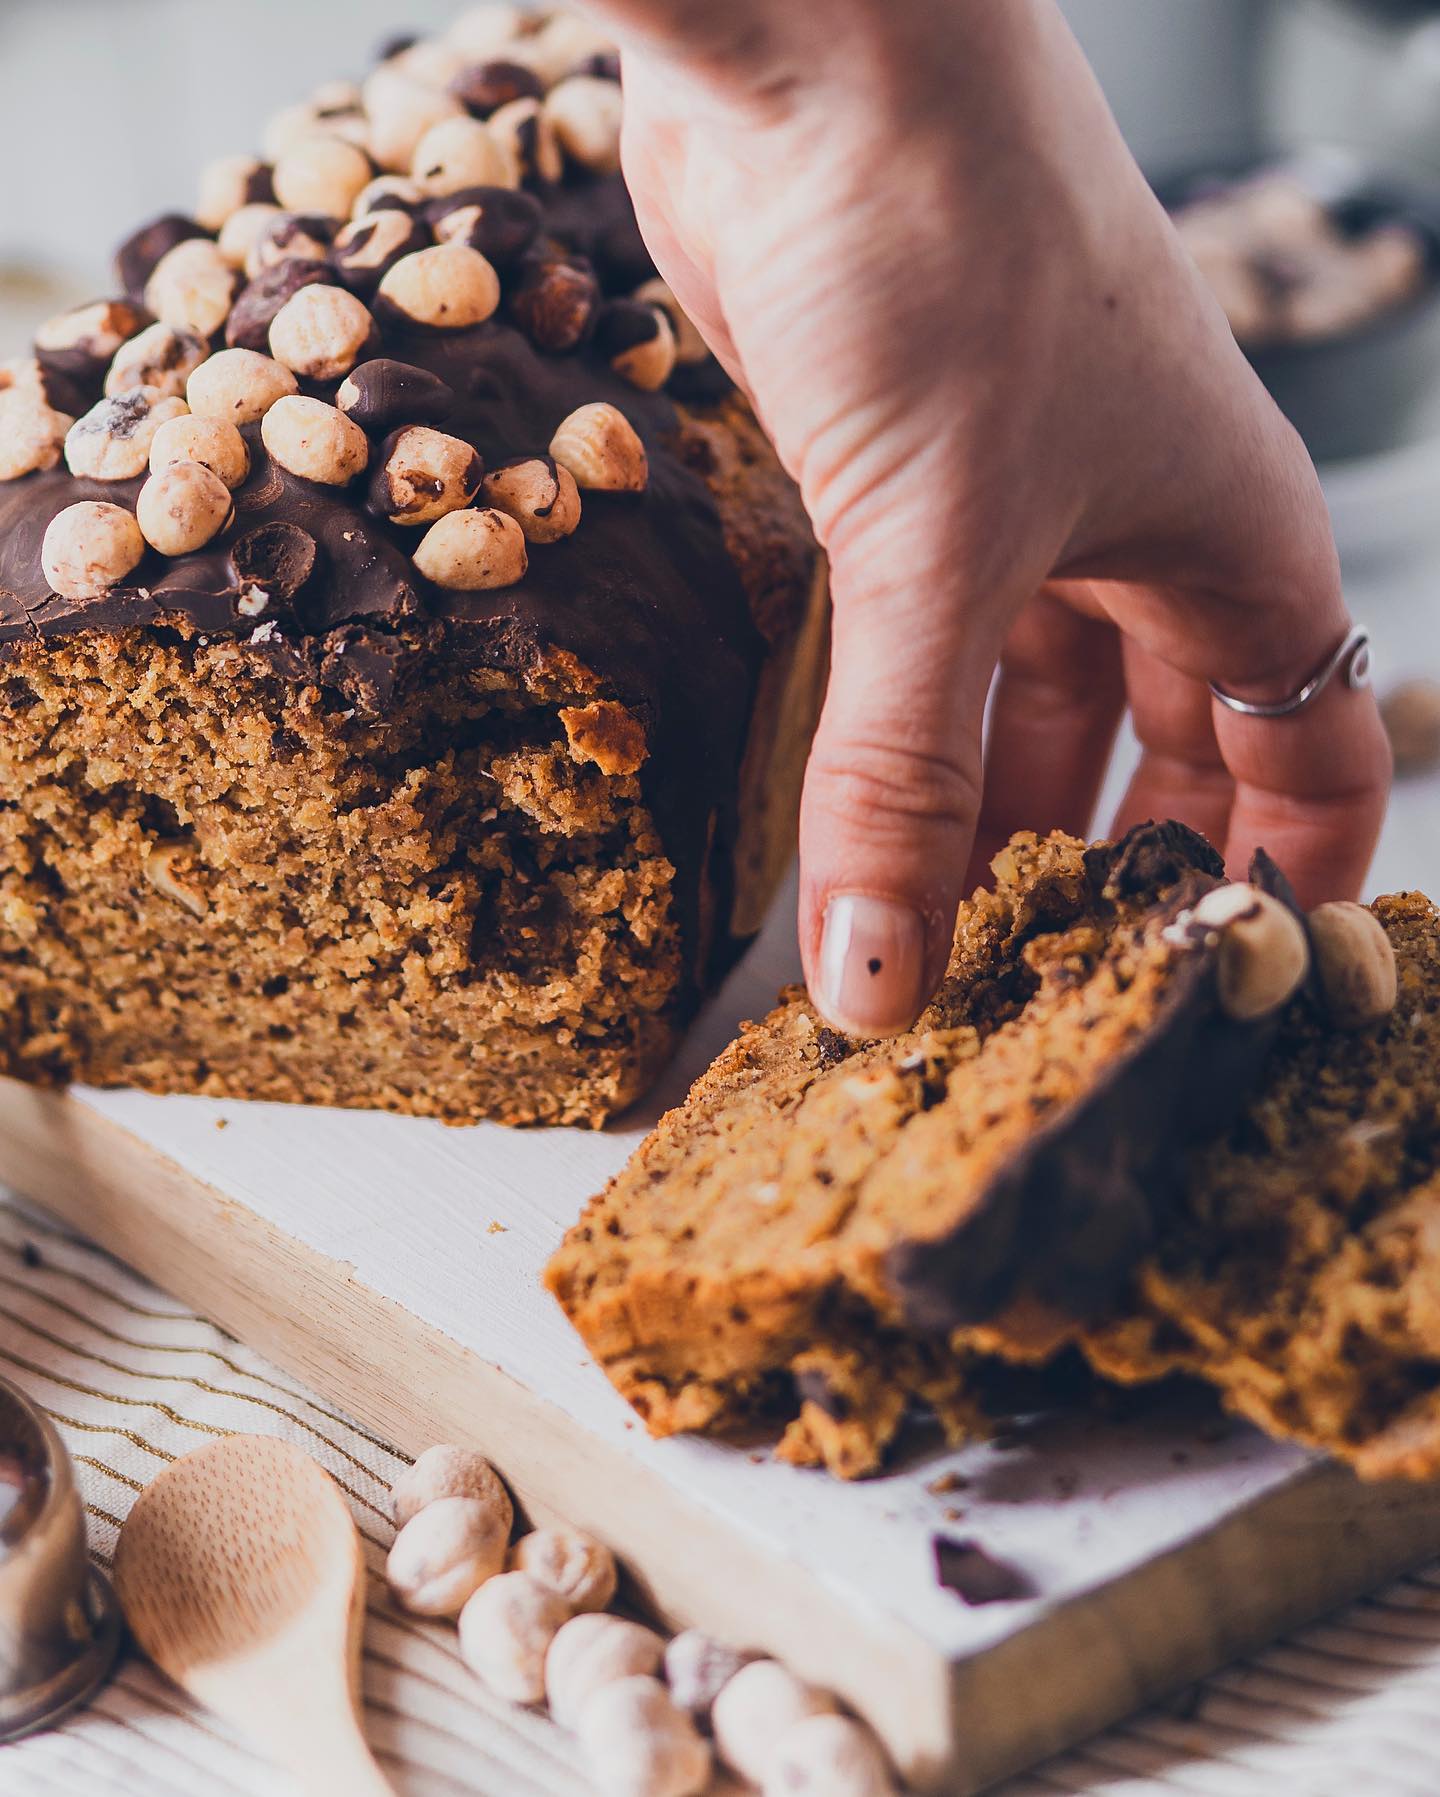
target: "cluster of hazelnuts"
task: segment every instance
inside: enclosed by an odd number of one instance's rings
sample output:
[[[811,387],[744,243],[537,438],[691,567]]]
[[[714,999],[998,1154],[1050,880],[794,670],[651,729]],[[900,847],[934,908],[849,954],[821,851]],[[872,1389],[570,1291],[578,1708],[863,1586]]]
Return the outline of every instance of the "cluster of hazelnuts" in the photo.
[[[46,534],[41,563],[54,593],[75,600],[97,597],[136,571],[148,547],[170,558],[200,550],[233,521],[232,493],[251,472],[244,426],[255,424],[270,460],[300,479],[341,487],[369,473],[368,505],[397,524],[427,528],[413,555],[418,571],[442,587],[469,589],[511,584],[525,574],[528,545],[557,541],[579,522],[581,490],[639,492],[647,483],[646,451],[624,412],[605,402],[582,406],[558,423],[547,457],[530,456],[485,473],[470,445],[439,430],[454,398],[435,376],[383,357],[384,327],[446,334],[504,315],[543,353],[595,350],[635,388],[657,390],[681,362],[699,362],[709,353],[662,281],[648,280],[630,296],[606,298],[589,263],[544,237],[544,209],[534,195],[572,166],[601,175],[617,167],[621,93],[613,52],[592,26],[562,13],[539,19],[498,4],[465,13],[445,37],[399,45],[360,88],[333,84],[270,122],[263,160],[230,157],[205,171],[195,218],[165,217],[135,235],[119,252],[128,297],[75,308],[41,326],[32,356],[0,365],[0,481],[65,464],[78,480],[119,483],[147,477],[133,508],[94,498],[61,511]]]
[[[715,1759],[746,1785],[778,1797],[891,1797],[896,1788],[880,1747],[866,1726],[841,1712],[833,1696],[801,1680],[776,1661],[737,1651],[692,1629],[669,1640],[637,1622],[609,1612],[619,1584],[615,1558],[604,1545],[568,1525],[540,1527],[512,1542],[512,1500],[490,1463],[473,1450],[443,1444],[423,1453],[394,1486],[391,1500],[397,1532],[387,1563],[387,1582],[395,1601],[415,1615],[457,1619],[461,1657],[492,1693],[509,1702],[547,1705],[553,1721],[577,1733],[598,1789],[608,1797],[698,1797],[710,1784]]]

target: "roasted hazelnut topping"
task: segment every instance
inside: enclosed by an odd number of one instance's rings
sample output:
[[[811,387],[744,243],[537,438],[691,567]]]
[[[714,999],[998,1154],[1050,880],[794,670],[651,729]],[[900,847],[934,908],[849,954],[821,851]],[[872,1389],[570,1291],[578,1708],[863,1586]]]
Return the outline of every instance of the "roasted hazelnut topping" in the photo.
[[[372,73],[363,87],[364,100],[369,126],[369,149],[382,170],[409,175],[415,160],[417,147],[430,129],[447,119],[466,116],[457,98],[421,83],[387,63]]]
[[[186,414],[186,401],[144,387],[103,399],[74,423],[65,440],[65,459],[70,472],[77,477],[101,481],[129,480],[141,475],[147,469],[151,445],[156,432],[165,421]]]
[[[194,332],[157,322],[141,332],[122,347],[113,359],[105,379],[105,394],[112,396],[136,387],[148,387],[173,397],[184,397],[189,376],[210,355],[208,341]]]
[[[351,215],[353,219],[359,220],[375,212],[393,209],[416,214],[423,212],[428,197],[417,183],[407,176],[393,175],[379,176],[367,185],[355,199]]]
[[[289,396],[279,400],[265,413],[261,428],[264,445],[274,461],[296,476],[326,485],[344,485],[365,469],[369,458],[369,444],[363,432],[336,408],[306,397]]]
[[[59,463],[67,434],[74,422],[74,415],[57,410],[51,402],[45,370],[34,359],[19,359],[0,365],[0,481],[10,481],[36,471],[50,470]]]
[[[229,156],[210,162],[202,172],[196,214],[197,221],[205,230],[218,233],[233,215],[247,205],[273,201],[274,191],[269,165],[249,156]]]
[[[519,178],[499,144],[484,124],[463,114],[431,127],[417,146],[411,172],[414,179],[432,196],[440,197],[476,185],[515,186]]]
[[[462,244],[478,251],[497,268],[507,268],[531,248],[539,234],[544,216],[541,207],[532,195],[509,189],[493,187],[474,187],[431,203],[426,212],[438,242]]]
[[[578,408],[561,423],[550,445],[550,455],[570,472],[581,489],[612,492],[641,492],[648,484],[648,462],[642,442],[624,414],[608,403],[596,402]]]
[[[298,214],[316,214],[333,218],[349,218],[355,199],[375,175],[369,157],[357,146],[332,136],[318,135],[299,141],[283,155],[274,167],[273,181],[275,196],[280,205]]]
[[[509,315],[537,348],[553,352],[575,350],[590,334],[601,305],[601,290],[590,264],[576,257],[531,256],[520,265],[518,276],[507,297]]]
[[[268,352],[270,328],[279,312],[295,294],[307,286],[332,284],[336,278],[335,271],[327,264],[309,260],[286,260],[267,268],[244,287],[235,301],[226,325],[225,338],[228,347],[245,349],[264,354]]]
[[[303,379],[322,383],[339,380],[379,343],[373,316],[359,298],[341,287],[309,285],[297,292],[277,314],[270,331],[270,350],[275,359]]]
[[[448,385],[429,371],[390,358],[377,358],[360,365],[341,383],[335,399],[339,408],[365,431],[372,434],[388,433],[405,424],[439,425],[449,418],[455,408],[455,395]]]
[[[172,250],[185,241],[204,237],[204,230],[193,218],[171,213],[154,219],[127,238],[116,253],[116,273],[121,287],[133,299],[139,300],[156,266]]]
[[[642,390],[654,391],[664,386],[676,366],[676,342],[668,317],[658,306],[623,299],[607,302],[596,320],[595,345],[614,371]]]
[[[251,462],[248,446],[240,432],[232,423],[217,419],[186,415],[168,421],[157,430],[151,444],[149,464],[152,474],[180,461],[194,461],[210,469],[232,490],[243,484],[249,473]]]
[[[301,528],[280,520],[260,526],[237,539],[230,548],[229,561],[234,581],[241,594],[237,603],[242,616],[259,617],[273,606],[286,606],[301,591],[315,570],[318,556],[316,541]]]
[[[512,518],[492,509],[465,509],[451,512],[432,525],[416,550],[413,561],[421,574],[443,589],[465,591],[499,588],[514,584],[524,577],[528,563],[525,539],[520,527]]]
[[[523,457],[504,462],[486,476],[481,486],[487,504],[517,520],[528,542],[542,544],[555,542],[572,533],[581,519],[581,500],[576,483],[569,470],[547,457]]]
[[[35,334],[34,347],[37,359],[48,369],[94,393],[115,354],[150,322],[148,313],[126,299],[101,301],[71,309],[44,322]]]
[[[78,600],[100,596],[126,577],[140,562],[145,552],[145,542],[134,516],[119,505],[86,500],[59,511],[45,532],[41,555],[42,569],[52,591],[63,597]]]
[[[237,288],[237,277],[214,242],[204,237],[182,242],[163,257],[152,273],[144,291],[147,306],[158,319],[179,329],[188,330],[208,339],[224,324]]]
[[[281,212],[265,222],[255,237],[246,256],[245,273],[252,281],[267,268],[291,259],[325,262],[328,258],[336,227],[335,221],[327,217]]]
[[[270,357],[238,347],[217,353],[195,371],[186,387],[190,411],[198,416],[217,418],[238,426],[260,420],[279,399],[294,394],[299,386],[293,373]]]
[[[564,172],[563,157],[553,124],[540,101],[530,98],[521,98],[503,105],[489,119],[487,127],[522,180],[549,185],[560,183]]]
[[[230,523],[234,512],[229,488],[219,476],[199,462],[186,460],[173,463],[148,478],[136,501],[136,519],[147,542],[162,554],[172,558],[199,550]]]
[[[363,216],[344,227],[337,236],[330,259],[341,281],[355,293],[369,295],[392,266],[404,256],[430,246],[433,240],[430,230],[409,212],[395,208],[386,208]]]
[[[443,244],[405,256],[388,271],[377,288],[377,303],[392,316],[435,329],[468,329],[492,316],[500,300],[500,282],[493,267],[483,255],[462,244]]]
[[[260,239],[269,229],[273,222],[287,216],[274,202],[254,202],[241,207],[229,217],[219,233],[217,241],[222,256],[232,268],[243,271],[250,262]]]
[[[487,118],[498,109],[518,99],[543,97],[545,87],[534,71],[520,63],[502,59],[494,59],[468,66],[452,81],[450,90],[474,117]]]
[[[612,173],[619,169],[620,128],[623,105],[619,84],[583,75],[571,76],[559,82],[546,97],[546,109],[565,155],[593,173]]]
[[[710,350],[694,324],[680,306],[668,284],[660,277],[656,276],[637,287],[630,297],[637,302],[658,306],[668,318],[675,338],[677,363],[686,366],[701,364],[710,359]]]
[[[513,4],[502,4],[495,0],[486,0],[486,3],[469,7],[452,22],[446,34],[447,41],[471,62],[483,61],[494,56],[504,55],[512,44],[536,25],[534,17]]]
[[[479,489],[484,470],[481,458],[468,443],[427,426],[409,425],[393,433],[377,451],[367,498],[368,509],[398,525],[426,524],[470,504]]]
[[[1339,1029],[1360,1030],[1381,1023],[1394,1011],[1398,994],[1398,974],[1395,953],[1386,931],[1372,912],[1362,905],[1343,901],[1324,903],[1309,914],[1309,927],[1321,989],[1330,1019]]]

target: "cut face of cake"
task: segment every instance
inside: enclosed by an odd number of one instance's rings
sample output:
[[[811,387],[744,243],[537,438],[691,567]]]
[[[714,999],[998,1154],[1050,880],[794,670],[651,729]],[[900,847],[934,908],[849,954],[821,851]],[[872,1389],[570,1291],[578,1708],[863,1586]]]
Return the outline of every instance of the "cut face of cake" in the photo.
[[[1280,1010],[1307,972],[1304,929],[1280,897],[1252,888],[1222,888],[1220,860],[1202,839],[1176,825],[1147,826],[1115,845],[1019,837],[996,862],[996,886],[962,906],[947,980],[912,1032],[891,1042],[853,1043],[823,1026],[799,991],[742,1033],[583,1216],[551,1264],[548,1281],[598,1361],[655,1432],[725,1427],[758,1415],[793,1420],[784,1451],[848,1474],[874,1470],[912,1399],[930,1406],[957,1432],[974,1422],[965,1364],[972,1332],[1000,1333],[1022,1356],[1041,1356],[1115,1302],[1136,1264],[1166,1230],[1189,1146],[1228,1124],[1253,1088],[1279,1024]]]
[[[118,296],[48,322],[30,355],[0,366],[0,1070],[25,1079],[383,1107],[452,1120],[601,1122],[637,1095],[666,1059],[698,999],[755,929],[792,850],[800,778],[825,672],[824,577],[795,492],[748,412],[655,278],[612,155],[591,134],[520,128],[485,82],[426,89],[455,56],[378,71],[357,101],[277,122],[271,160],[220,165],[202,181],[201,222],[173,214],[136,233],[120,251]],[[614,136],[614,70],[597,61],[555,116],[585,99]],[[422,111],[455,127],[433,143],[401,128],[428,91]],[[541,121],[557,68],[523,104]]]

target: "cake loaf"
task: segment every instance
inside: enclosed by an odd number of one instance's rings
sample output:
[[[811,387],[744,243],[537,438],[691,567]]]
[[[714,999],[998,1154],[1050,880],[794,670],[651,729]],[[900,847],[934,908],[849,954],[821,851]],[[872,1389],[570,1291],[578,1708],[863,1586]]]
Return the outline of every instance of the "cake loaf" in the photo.
[[[263,153],[207,169],[194,215],[164,215],[121,246],[115,294],[46,322],[30,354],[0,365],[0,1071],[25,1079],[381,1107],[460,1121],[599,1123],[639,1094],[667,1057],[698,998],[755,930],[792,849],[799,785],[824,675],[827,610],[822,568],[796,495],[749,412],[654,273],[618,170],[620,91],[614,56],[586,24],[499,7],[467,13],[445,38],[398,44],[360,88],[334,84],[271,122]]]

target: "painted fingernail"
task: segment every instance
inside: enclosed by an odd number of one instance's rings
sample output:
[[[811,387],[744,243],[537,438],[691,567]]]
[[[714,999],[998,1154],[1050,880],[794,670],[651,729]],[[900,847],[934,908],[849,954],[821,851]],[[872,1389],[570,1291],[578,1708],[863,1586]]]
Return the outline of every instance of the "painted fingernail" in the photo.
[[[850,1035],[866,1037],[894,1035],[912,1025],[923,1002],[924,930],[919,913],[893,901],[867,895],[842,893],[831,896],[824,915],[815,1005],[832,1025]]]

